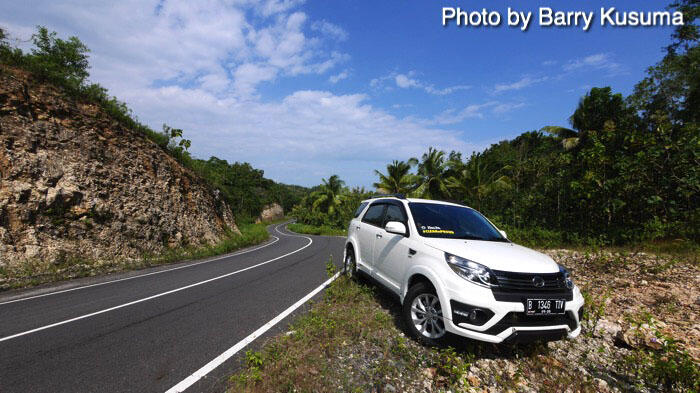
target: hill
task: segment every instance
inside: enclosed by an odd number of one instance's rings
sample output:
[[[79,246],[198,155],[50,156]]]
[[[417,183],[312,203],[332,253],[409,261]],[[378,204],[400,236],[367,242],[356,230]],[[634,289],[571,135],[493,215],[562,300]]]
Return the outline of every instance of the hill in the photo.
[[[158,253],[167,248],[192,244],[214,244],[230,230],[237,231],[232,211],[221,196],[190,170],[183,167],[173,157],[142,133],[121,124],[96,104],[67,96],[62,89],[33,77],[30,73],[2,65],[0,78],[0,269],[29,261],[41,264],[60,264],[73,259],[135,259],[147,254]]]

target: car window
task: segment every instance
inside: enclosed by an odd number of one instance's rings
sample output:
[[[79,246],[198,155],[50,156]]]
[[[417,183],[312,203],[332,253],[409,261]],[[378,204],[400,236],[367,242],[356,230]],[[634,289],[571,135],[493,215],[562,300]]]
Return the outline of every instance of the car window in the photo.
[[[388,205],[383,222],[383,226],[385,226],[387,222],[392,221],[397,221],[406,224],[407,219],[403,210],[401,207],[394,205]]]
[[[369,207],[362,220],[362,222],[377,226],[381,226],[384,213],[384,210],[386,206],[385,204],[374,204]]]
[[[500,233],[486,218],[476,211],[470,208],[460,206],[429,203],[421,203],[411,202],[409,206],[418,231],[421,236],[428,237],[449,238],[508,242]]]
[[[360,217],[359,216],[367,205],[368,205],[368,202],[362,202],[356,210],[354,214],[354,218]]]

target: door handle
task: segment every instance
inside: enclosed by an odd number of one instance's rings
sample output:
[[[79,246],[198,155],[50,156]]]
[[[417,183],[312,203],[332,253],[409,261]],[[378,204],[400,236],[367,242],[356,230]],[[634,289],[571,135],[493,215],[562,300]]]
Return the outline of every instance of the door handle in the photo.
[[[416,254],[417,253],[416,250],[409,248],[409,252],[408,250],[409,256],[412,256]]]
[[[356,229],[359,230],[360,230],[360,226],[356,226]]]
[[[380,234],[376,234],[376,238],[379,238],[377,239],[382,238],[382,235]]]

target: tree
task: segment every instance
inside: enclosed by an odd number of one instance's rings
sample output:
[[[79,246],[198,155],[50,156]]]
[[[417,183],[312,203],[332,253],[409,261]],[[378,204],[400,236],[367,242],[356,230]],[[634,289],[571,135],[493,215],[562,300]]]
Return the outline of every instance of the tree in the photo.
[[[670,121],[677,124],[688,122],[700,123],[700,62],[700,27],[697,22],[700,17],[700,0],[681,0],[669,6],[683,12],[685,24],[677,27],[673,35],[674,42],[668,46],[666,55],[658,64],[649,68],[647,77],[636,85],[634,94],[630,97],[630,101],[637,110],[643,113],[643,119],[648,130],[656,129],[653,117],[659,115],[668,116]]]
[[[446,179],[447,186],[452,191],[452,195],[458,195],[469,204],[475,204],[479,211],[482,207],[482,202],[488,195],[497,190],[510,189],[511,185],[510,179],[506,176],[501,174],[501,170],[491,170],[487,168],[480,153],[474,153],[469,159],[466,164],[451,161],[454,173]]]
[[[379,192],[392,194],[396,193],[405,195],[411,192],[415,187],[416,178],[410,171],[411,167],[417,164],[417,160],[414,158],[410,158],[407,162],[395,160],[387,166],[387,173],[386,175],[377,170],[374,170],[375,174],[379,177],[379,182],[375,182],[373,185]]]
[[[56,32],[49,32],[45,27],[39,26],[37,32],[31,37],[35,46],[32,50],[28,60],[33,71],[40,76],[52,81],[67,84],[69,88],[76,89],[83,87],[84,82],[89,76],[88,48],[78,38],[73,36],[66,40],[58,39]]]
[[[330,216],[334,216],[338,208],[342,202],[342,196],[341,196],[344,186],[344,181],[340,179],[338,175],[333,175],[328,178],[328,180],[322,178],[322,183],[318,191],[313,192],[311,196],[313,200],[312,206],[313,210],[317,210],[327,214]]]
[[[445,152],[437,150],[432,147],[430,147],[427,153],[423,154],[417,170],[419,184],[414,193],[417,196],[429,199],[444,199],[449,197],[450,195],[446,180],[448,168],[445,158]]]
[[[577,108],[569,119],[573,129],[557,126],[544,126],[542,131],[555,135],[561,140],[564,148],[569,150],[584,142],[591,132],[601,131],[606,127],[623,129],[631,126],[635,116],[633,110],[625,101],[621,94],[613,94],[610,87],[598,88],[594,87],[580,100]]]

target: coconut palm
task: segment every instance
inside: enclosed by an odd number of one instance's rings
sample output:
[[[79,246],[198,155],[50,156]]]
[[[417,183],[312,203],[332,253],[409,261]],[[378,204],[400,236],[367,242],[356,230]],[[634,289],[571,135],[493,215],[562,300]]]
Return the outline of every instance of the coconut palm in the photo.
[[[448,187],[454,195],[461,195],[470,203],[476,203],[476,208],[480,210],[483,199],[491,193],[498,190],[507,189],[511,188],[511,181],[509,177],[501,173],[508,170],[508,166],[489,173],[488,169],[484,163],[480,154],[473,154],[467,163],[457,162],[451,162],[451,165],[453,174],[446,179],[446,183]]]
[[[333,216],[342,202],[342,194],[344,186],[344,182],[337,175],[333,175],[327,179],[322,179],[322,183],[319,187],[319,189],[311,194],[311,198],[313,199],[312,208],[314,210],[318,210],[328,214],[329,216]]]
[[[415,188],[416,176],[410,173],[411,167],[417,164],[417,159],[411,157],[407,162],[395,160],[387,166],[387,173],[386,175],[377,170],[374,170],[375,174],[379,177],[379,181],[372,184],[380,193],[399,194],[408,194]]]
[[[446,181],[448,166],[445,157],[445,152],[430,147],[427,153],[424,153],[418,167],[417,173],[419,184],[415,191],[411,194],[415,196],[428,199],[441,199],[448,198],[450,194]]]

